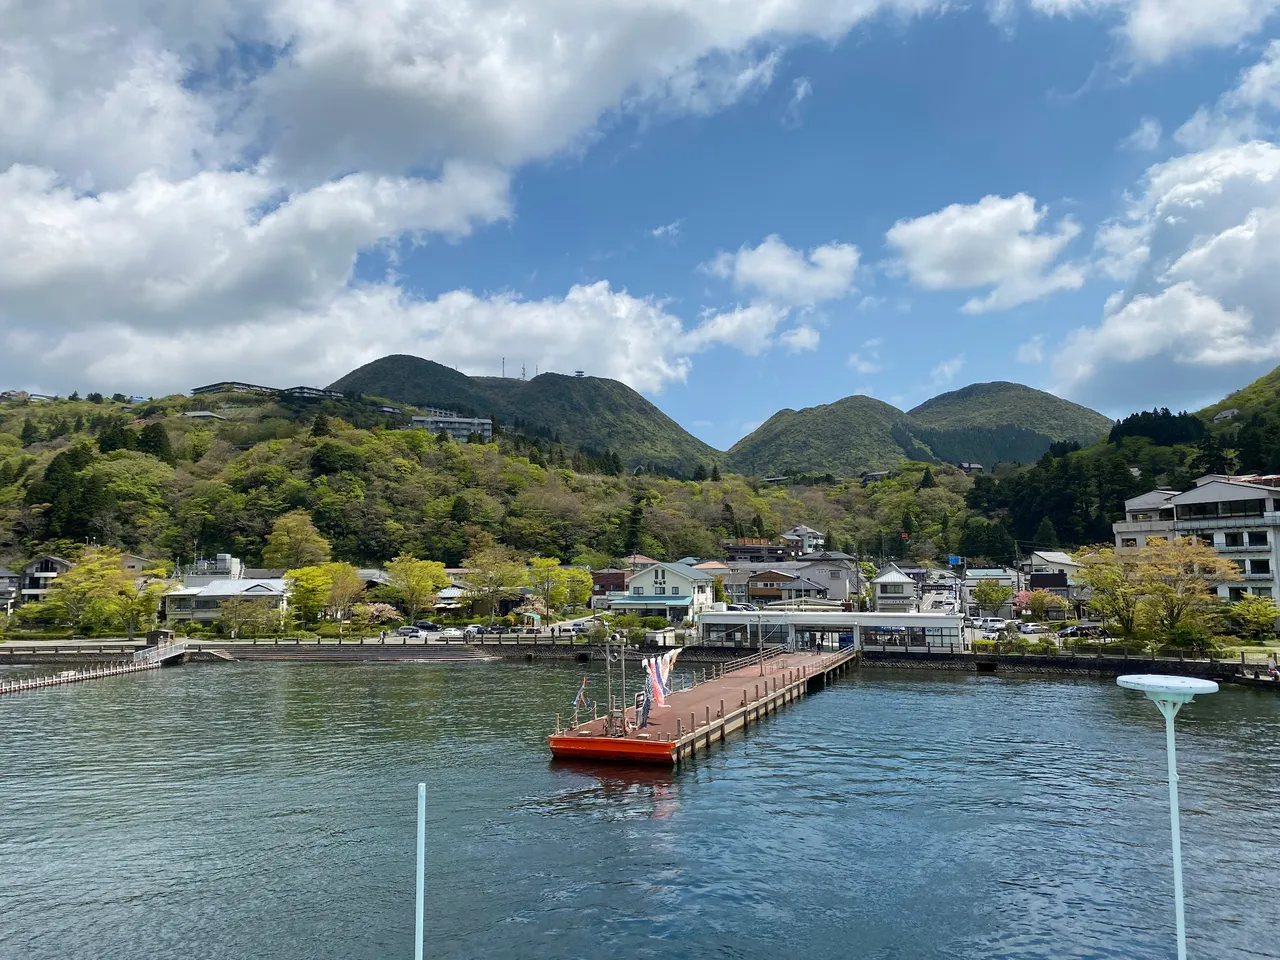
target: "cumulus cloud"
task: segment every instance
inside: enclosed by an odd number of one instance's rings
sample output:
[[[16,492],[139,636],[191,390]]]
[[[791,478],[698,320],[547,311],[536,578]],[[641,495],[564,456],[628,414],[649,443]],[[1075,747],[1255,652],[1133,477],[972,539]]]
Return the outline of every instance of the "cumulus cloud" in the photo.
[[[1116,29],[1130,56],[1141,63],[1157,64],[1190,50],[1205,47],[1231,47],[1262,29],[1271,15],[1280,9],[1280,0],[1108,0],[1030,0],[1031,8],[1043,14],[1066,16],[1096,16],[1116,21]]]
[[[1235,86],[1224,94],[1211,106],[1201,106],[1174,134],[1174,140],[1185,148],[1198,151],[1215,146],[1226,146],[1267,136],[1274,131],[1274,112],[1280,109],[1280,40],[1273,40],[1266,49],[1261,60],[1241,73]]]
[[[1047,231],[1041,231],[1048,213],[1025,193],[1011,197],[987,196],[974,205],[955,204],[921,218],[897,221],[885,236],[898,258],[894,268],[918,286],[931,290],[961,290],[990,287],[988,295],[968,300],[961,309],[970,314],[1006,309],[1061,291],[1079,288],[1084,283],[1085,269],[1077,263],[1058,263],[1059,257],[1081,229],[1075,221],[1065,217]]]
[[[1149,152],[1154,150],[1159,146],[1163,131],[1162,125],[1158,119],[1151,117],[1143,117],[1136,129],[1119,142],[1122,149],[1144,152]]]
[[[1053,358],[1058,388],[1092,402],[1121,406],[1167,397],[1170,404],[1205,399],[1260,372],[1280,355],[1280,291],[1273,282],[1280,265],[1280,148],[1269,142],[1256,141],[1202,150],[1152,166],[1137,187],[1123,216],[1104,227],[1114,264],[1126,265],[1111,274],[1126,281],[1127,287],[1109,297],[1100,324],[1075,331]]]
[[[782,346],[792,353],[815,350],[820,342],[820,333],[811,326],[802,324],[780,335],[778,339]]]
[[[730,280],[736,288],[756,292],[774,303],[795,306],[808,306],[842,297],[852,292],[860,257],[857,246],[845,243],[831,243],[815,247],[806,252],[789,247],[778,235],[770,235],[755,248],[743,246],[735,253],[721,253],[703,268],[714,276]]]
[[[732,346],[749,355],[758,355],[769,349],[774,343],[773,335],[779,325],[790,315],[786,308],[763,302],[757,302],[725,311],[708,311],[695,329],[690,332],[684,342],[690,351],[702,350],[717,344]]]

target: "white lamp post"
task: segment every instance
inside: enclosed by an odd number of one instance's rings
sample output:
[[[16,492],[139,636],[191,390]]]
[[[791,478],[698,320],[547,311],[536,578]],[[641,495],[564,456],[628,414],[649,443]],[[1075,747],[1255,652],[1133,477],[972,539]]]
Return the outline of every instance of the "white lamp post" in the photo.
[[[1127,675],[1118,678],[1117,683],[1122,687],[1141,691],[1154,702],[1165,719],[1174,884],[1178,960],[1187,960],[1181,862],[1179,805],[1177,783],[1174,719],[1181,707],[1197,695],[1216,693],[1219,688],[1216,682],[1196,678],[1153,675]]]

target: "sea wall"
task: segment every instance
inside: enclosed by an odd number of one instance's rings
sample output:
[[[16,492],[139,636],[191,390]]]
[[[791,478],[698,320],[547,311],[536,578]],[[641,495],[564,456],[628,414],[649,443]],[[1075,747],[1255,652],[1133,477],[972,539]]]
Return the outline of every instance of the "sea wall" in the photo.
[[[1240,673],[1241,664],[1233,660],[1200,660],[1145,657],[1141,656],[1125,657],[1063,654],[1046,655],[903,652],[864,652],[859,661],[862,667],[869,669],[919,669],[985,673],[1033,675],[1080,675],[1109,677],[1139,673],[1157,673],[1220,680],[1232,680]]]

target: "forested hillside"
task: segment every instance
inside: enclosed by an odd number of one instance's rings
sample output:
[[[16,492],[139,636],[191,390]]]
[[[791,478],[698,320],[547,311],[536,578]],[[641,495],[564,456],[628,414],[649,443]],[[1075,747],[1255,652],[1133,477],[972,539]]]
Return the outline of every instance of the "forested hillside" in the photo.
[[[963,526],[963,495],[970,481],[956,471],[940,472],[933,486],[917,491],[922,464],[875,490],[849,484],[783,487],[709,470],[696,482],[625,472],[607,458],[593,459],[544,439],[505,434],[492,444],[453,443],[422,431],[402,430],[367,402],[330,400],[290,404],[244,395],[163,398],[134,405],[97,397],[46,402],[0,401],[0,565],[12,565],[40,552],[73,553],[86,542],[112,546],[158,559],[183,560],[227,551],[257,565],[273,522],[288,511],[304,510],[332,546],[334,559],[377,565],[405,552],[451,564],[495,541],[527,555],[548,555],[595,566],[636,550],[661,558],[722,555],[722,537],[760,531],[772,536],[800,522],[828,531],[838,545],[936,555]],[[914,540],[901,540],[904,524],[912,527]],[[203,410],[223,419],[185,416]]]

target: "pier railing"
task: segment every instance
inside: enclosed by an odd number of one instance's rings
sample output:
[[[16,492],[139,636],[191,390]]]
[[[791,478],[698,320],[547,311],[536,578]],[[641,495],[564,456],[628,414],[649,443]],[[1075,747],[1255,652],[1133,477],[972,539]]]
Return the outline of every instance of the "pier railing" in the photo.
[[[720,668],[721,675],[749,667],[764,663],[786,654],[785,647],[771,647],[749,656],[726,662]]]
[[[177,641],[164,644],[160,644],[137,651],[133,654],[134,663],[146,663],[159,662],[174,656],[182,655],[187,649],[187,642]]]

